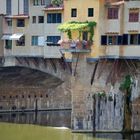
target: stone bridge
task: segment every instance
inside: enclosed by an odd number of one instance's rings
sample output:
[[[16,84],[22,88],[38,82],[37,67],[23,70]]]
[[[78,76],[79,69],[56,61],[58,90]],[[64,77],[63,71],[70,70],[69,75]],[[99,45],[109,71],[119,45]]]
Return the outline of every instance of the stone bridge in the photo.
[[[7,88],[2,88],[0,107],[1,111],[5,109],[10,110],[35,110],[72,109],[71,118],[72,122],[71,123],[73,131],[111,131],[136,130],[140,130],[140,119],[139,100],[139,90],[140,84],[138,81],[139,77],[140,65],[138,60],[112,59],[101,59],[97,61],[97,59],[87,59],[88,55],[84,53],[77,55],[77,53],[73,53],[72,62],[66,62],[64,58],[56,59],[47,59],[32,57],[8,57],[4,59],[1,59],[1,65],[4,67],[9,67],[9,66],[29,68],[33,70],[38,70],[51,75],[56,78],[52,83],[55,83],[56,79],[58,79],[62,82],[59,82],[50,88],[47,87],[47,82],[43,81],[43,86],[30,86],[20,87],[16,86],[16,89],[14,86]],[[120,89],[120,84],[124,81],[124,77],[130,74],[133,80],[131,100],[132,104],[131,110],[132,114],[124,114],[125,106],[124,93]],[[125,116],[128,116],[127,119],[129,125],[125,126],[126,122]],[[41,73],[33,80],[38,82],[39,76]],[[34,72],[32,71],[27,74],[28,77],[32,72],[32,77]],[[5,103],[9,101],[9,106]],[[5,98],[5,96],[9,91],[9,93]],[[18,85],[18,81],[16,84]]]
[[[71,64],[64,61],[63,58],[59,59],[46,59],[34,57],[4,57],[6,58],[1,58],[1,66],[2,68],[6,68],[7,70],[6,71],[10,74],[5,74],[5,73],[2,75],[6,75],[6,79],[8,79],[9,75],[14,75],[13,77],[15,76],[15,78],[11,78],[11,82],[18,80],[19,78],[15,79],[17,75],[24,80],[24,77],[28,77],[29,85],[26,85],[26,81],[23,81],[22,85],[19,84],[18,81],[13,84],[8,84],[6,88],[6,86],[0,86],[2,92],[1,93],[1,101],[0,110],[1,112],[6,111],[13,111],[32,110],[36,110],[34,109],[43,110],[48,110],[67,109],[71,109]],[[44,83],[40,86],[36,85],[34,81],[32,83],[32,80],[39,82],[38,80],[42,80]],[[10,70],[13,71],[17,71],[13,73],[10,73]],[[1,70],[1,75],[4,71],[5,70]],[[8,102],[8,105],[6,106],[6,102]],[[0,80],[3,81],[4,77]],[[43,76],[45,77],[40,79],[40,77],[44,77]],[[8,94],[5,95],[6,91]],[[11,99],[13,103],[9,103],[11,102]],[[23,73],[25,73],[24,75],[23,77]],[[21,104],[18,103],[21,102]],[[33,83],[35,84],[30,84]]]

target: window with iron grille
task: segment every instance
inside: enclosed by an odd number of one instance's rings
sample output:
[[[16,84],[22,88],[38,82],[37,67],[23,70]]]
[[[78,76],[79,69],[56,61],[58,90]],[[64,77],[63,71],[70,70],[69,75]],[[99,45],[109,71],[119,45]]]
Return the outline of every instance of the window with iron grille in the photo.
[[[119,9],[117,8],[108,8],[108,19],[118,19],[118,13]]]
[[[129,10],[129,22],[138,22],[139,20],[139,10]]]

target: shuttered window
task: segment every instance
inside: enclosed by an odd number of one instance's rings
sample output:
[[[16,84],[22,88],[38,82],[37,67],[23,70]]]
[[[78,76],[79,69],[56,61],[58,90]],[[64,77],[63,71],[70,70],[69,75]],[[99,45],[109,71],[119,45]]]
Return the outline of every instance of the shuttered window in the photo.
[[[118,42],[117,43],[118,45],[122,45],[122,40],[123,42],[122,38],[123,39],[121,35],[119,35],[118,38]]]
[[[140,33],[138,36],[138,43],[140,46]]]
[[[124,34],[123,37],[123,45],[128,45],[128,34]]]
[[[101,38],[101,45],[107,45],[107,36],[106,35],[102,35]]]

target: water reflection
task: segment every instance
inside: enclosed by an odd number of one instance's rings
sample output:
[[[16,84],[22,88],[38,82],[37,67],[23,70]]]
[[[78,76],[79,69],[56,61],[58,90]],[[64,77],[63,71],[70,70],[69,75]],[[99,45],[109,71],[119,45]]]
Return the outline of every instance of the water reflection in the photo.
[[[140,133],[127,134],[117,133],[89,133],[84,134],[76,133],[71,133],[71,130],[69,129],[71,125],[71,111],[46,111],[37,113],[33,112],[26,112],[8,113],[4,113],[0,114],[0,140],[49,140],[125,140],[140,140]],[[13,124],[9,124],[8,122],[10,122],[14,123]],[[38,125],[30,125],[32,124],[40,124]],[[6,122],[8,123],[2,123],[2,122]],[[16,123],[21,123],[19,124],[15,124]],[[42,125],[44,126],[39,126]]]
[[[31,124],[36,124],[48,126],[60,127],[63,126],[61,127],[66,127],[70,128],[71,124],[71,111],[42,111],[38,112],[24,112],[8,113],[4,113],[0,114],[0,122],[10,122],[14,123]]]
[[[0,139],[3,140],[40,140],[123,140],[121,139],[130,140],[139,140],[140,136],[139,134],[135,134],[131,135],[128,137],[123,138],[121,134],[117,133],[108,134],[102,133],[93,135],[92,133],[89,134],[71,133],[71,130],[69,129],[59,129],[55,127],[45,127],[36,125],[22,124],[14,124],[4,123],[0,123]]]

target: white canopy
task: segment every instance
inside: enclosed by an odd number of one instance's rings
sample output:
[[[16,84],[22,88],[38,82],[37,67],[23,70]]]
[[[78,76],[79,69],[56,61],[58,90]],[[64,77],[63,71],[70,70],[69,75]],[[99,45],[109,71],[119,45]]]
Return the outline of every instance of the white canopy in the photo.
[[[4,40],[19,40],[23,35],[23,33],[16,33],[11,35],[7,34],[3,35],[1,39]]]

